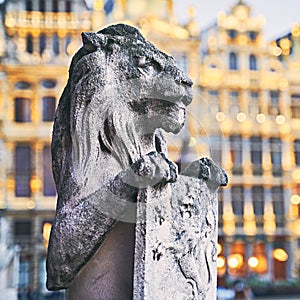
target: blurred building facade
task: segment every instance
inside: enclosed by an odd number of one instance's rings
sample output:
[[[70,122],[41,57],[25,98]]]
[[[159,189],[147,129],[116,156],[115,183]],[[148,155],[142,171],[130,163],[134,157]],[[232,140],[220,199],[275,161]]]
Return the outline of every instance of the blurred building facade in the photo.
[[[232,278],[243,278],[257,275],[269,281],[298,278],[299,266],[299,119],[300,102],[299,87],[299,26],[295,26],[290,34],[267,43],[264,38],[263,32],[264,18],[252,16],[250,7],[241,0],[226,13],[220,12],[214,24],[201,31],[200,80],[197,89],[197,95],[192,110],[199,118],[204,130],[199,127],[194,141],[203,153],[203,149],[225,168],[229,176],[229,186],[220,191],[219,212],[219,242],[218,273],[221,278],[228,275]]]
[[[96,0],[92,1],[70,0],[8,0],[1,3],[0,49],[1,61],[0,86],[0,217],[8,224],[6,249],[17,249],[18,268],[14,283],[20,293],[45,293],[45,259],[50,228],[55,212],[56,194],[51,171],[50,149],[52,125],[56,105],[67,79],[67,72],[71,57],[81,45],[80,36],[82,31],[96,31],[110,23],[121,21],[139,27],[143,34],[159,48],[175,57],[180,67],[188,73],[194,82],[195,97],[188,113],[188,124],[184,131],[185,139],[172,137],[170,156],[176,160],[182,147],[181,161],[208,155],[225,168],[230,178],[229,186],[220,191],[219,220],[219,232],[220,236],[218,264],[218,276],[244,277],[257,274],[269,279],[289,279],[297,277],[300,257],[297,237],[300,233],[299,209],[300,157],[300,87],[299,83],[300,61],[299,41],[300,29],[296,26],[290,34],[270,43],[265,42],[262,31],[264,22],[263,17],[251,17],[251,8],[241,1],[232,7],[230,13],[221,13],[212,25],[199,33],[193,8],[189,9],[189,22],[183,26],[177,23],[173,13],[173,0],[142,1],[138,0]]]

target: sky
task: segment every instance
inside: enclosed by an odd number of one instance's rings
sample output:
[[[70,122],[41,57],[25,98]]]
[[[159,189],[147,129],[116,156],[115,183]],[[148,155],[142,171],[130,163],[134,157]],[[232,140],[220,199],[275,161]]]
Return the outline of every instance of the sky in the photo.
[[[267,40],[271,40],[290,31],[291,27],[294,23],[300,23],[300,0],[245,0],[243,1],[252,7],[252,13],[254,16],[261,15],[265,16],[266,21],[264,28],[264,33]],[[185,22],[187,19],[186,9],[192,5],[197,9],[196,18],[200,26],[200,30],[210,24],[214,21],[219,11],[228,11],[232,5],[236,4],[239,0],[175,0],[174,2],[175,14],[179,22]]]

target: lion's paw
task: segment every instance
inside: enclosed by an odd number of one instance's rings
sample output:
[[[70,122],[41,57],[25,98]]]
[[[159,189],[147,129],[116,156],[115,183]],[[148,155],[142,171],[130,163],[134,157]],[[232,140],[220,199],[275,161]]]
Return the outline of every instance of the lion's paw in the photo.
[[[162,153],[155,152],[151,152],[139,158],[135,163],[134,162],[131,166],[126,172],[126,176],[123,177],[123,182],[138,188],[150,186],[154,186],[158,184],[165,184],[169,182],[175,182],[177,178],[178,173],[178,169],[176,164],[171,161]]]
[[[202,158],[193,162],[183,171],[182,175],[198,178],[201,178],[206,180],[213,186],[226,186],[228,182],[228,178],[227,175],[223,169],[216,164],[215,165],[214,161],[208,158]]]

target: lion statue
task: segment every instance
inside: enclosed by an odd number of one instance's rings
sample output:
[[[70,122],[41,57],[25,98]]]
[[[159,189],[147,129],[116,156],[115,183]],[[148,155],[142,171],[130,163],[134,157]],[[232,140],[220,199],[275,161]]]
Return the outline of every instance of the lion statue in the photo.
[[[154,186],[176,181],[178,172],[176,164],[167,159],[166,145],[161,129],[177,134],[185,123],[185,108],[192,100],[192,81],[177,68],[173,58],[158,50],[155,46],[145,39],[137,29],[128,25],[120,24],[110,26],[96,33],[82,33],[83,45],[72,59],[68,82],[61,97],[55,117],[52,141],[52,160],[53,172],[58,195],[56,214],[51,232],[47,260],[47,286],[49,290],[67,289],[79,272],[85,272],[85,266],[95,257],[102,257],[93,261],[102,271],[94,276],[107,277],[106,284],[124,286],[124,299],[131,299],[132,292],[128,286],[132,285],[132,277],[134,242],[134,209],[139,190],[149,185]],[[197,177],[205,174],[205,178],[209,178],[209,168],[207,164],[199,163],[200,169],[188,175]],[[117,273],[128,273],[128,278],[117,278]],[[106,262],[108,255],[113,262],[108,266]],[[113,249],[106,252],[102,249]]]

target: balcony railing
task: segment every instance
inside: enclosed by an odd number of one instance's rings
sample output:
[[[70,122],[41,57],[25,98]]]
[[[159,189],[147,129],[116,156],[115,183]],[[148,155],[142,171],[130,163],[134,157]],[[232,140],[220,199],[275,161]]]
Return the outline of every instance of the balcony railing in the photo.
[[[27,11],[10,11],[6,13],[5,20],[5,25],[9,33],[13,32],[19,29],[27,29],[48,30],[87,30],[91,30],[91,12],[87,11],[76,13],[68,13],[60,12],[56,13],[50,12],[46,12],[44,13],[36,11],[31,12]]]

